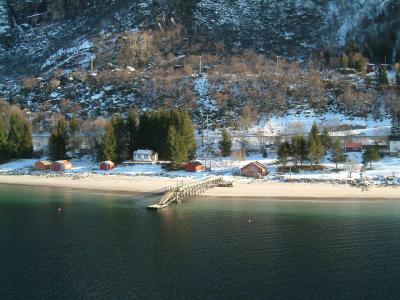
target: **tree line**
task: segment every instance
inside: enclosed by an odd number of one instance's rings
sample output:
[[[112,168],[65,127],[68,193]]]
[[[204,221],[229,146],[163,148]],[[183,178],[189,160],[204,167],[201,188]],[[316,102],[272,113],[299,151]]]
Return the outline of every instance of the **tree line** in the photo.
[[[157,152],[161,160],[168,160],[172,162],[172,167],[176,169],[195,156],[195,142],[193,125],[187,112],[179,110],[159,110],[152,112],[146,112],[140,115],[134,111],[130,111],[126,119],[119,115],[113,116],[107,123],[105,127],[104,133],[100,139],[96,140],[95,146],[98,161],[110,160],[118,164],[127,159],[132,159],[133,152],[138,149],[149,149]],[[79,130],[79,123],[74,119],[69,122],[61,118],[54,129],[49,141],[49,157],[53,160],[68,158],[73,145],[74,136]]]
[[[175,110],[160,110],[152,112],[145,112],[139,116],[133,111],[130,112],[127,119],[123,120],[120,116],[113,117],[106,128],[104,136],[99,148],[98,156],[99,160],[111,160],[118,163],[127,158],[131,158],[134,151],[138,149],[149,149],[157,152],[161,160],[168,160],[172,162],[172,167],[177,168],[189,160],[194,158],[196,149],[193,125],[188,113],[184,111],[173,109]]]

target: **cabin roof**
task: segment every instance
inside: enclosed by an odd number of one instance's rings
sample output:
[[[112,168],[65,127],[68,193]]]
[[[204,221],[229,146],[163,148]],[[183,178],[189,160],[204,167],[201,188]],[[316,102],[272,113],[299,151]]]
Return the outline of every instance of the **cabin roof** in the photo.
[[[190,162],[186,165],[200,166],[204,165],[200,162],[198,161],[192,161]]]
[[[363,144],[362,143],[358,143],[351,142],[347,143],[346,143],[345,147],[348,148],[362,148]]]
[[[257,167],[258,169],[267,170],[267,167],[259,162],[257,161],[253,161],[255,162],[251,162],[245,166],[240,169],[244,169],[251,165],[253,165]]]
[[[45,165],[51,165],[51,162],[50,161],[40,160],[35,163],[39,164],[38,163]]]
[[[134,150],[134,154],[143,155],[150,155],[156,152],[154,152],[154,151],[146,149],[140,149],[135,151]]]

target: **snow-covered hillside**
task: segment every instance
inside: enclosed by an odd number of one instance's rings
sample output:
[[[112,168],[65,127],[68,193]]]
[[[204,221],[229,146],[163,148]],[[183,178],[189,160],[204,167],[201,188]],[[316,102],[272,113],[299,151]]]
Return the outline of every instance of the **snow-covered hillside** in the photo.
[[[399,14],[394,13],[400,9],[400,3],[396,0],[356,0],[352,1],[342,0],[273,0],[269,1],[249,0],[199,0],[188,18],[177,18],[180,22],[184,22],[185,27],[207,39],[223,42],[227,48],[251,48],[262,53],[274,53],[298,59],[309,56],[314,49],[335,49],[343,46],[346,41],[354,37],[361,45],[368,40],[372,52],[387,49],[384,55],[389,59],[394,58],[400,45],[399,22]],[[67,52],[82,39],[90,39],[102,34],[117,32],[154,25],[156,18],[164,12],[171,15],[179,14],[179,7],[182,1],[161,1],[143,0],[125,1],[121,0],[105,1],[88,1],[81,11],[77,9],[59,12],[64,18],[51,21],[40,22],[36,25],[20,23],[12,30],[15,37],[12,47],[0,49],[0,77],[5,76],[38,74],[47,71],[40,67],[58,53]],[[0,0],[0,36],[9,36],[11,28],[11,20],[8,16],[7,5],[12,0]],[[12,11],[14,19],[25,20],[28,16],[21,16],[22,12],[35,16],[36,10],[22,9],[18,12]],[[62,67],[76,66],[77,60],[63,62]],[[43,2],[49,2],[48,9],[52,8],[51,15],[57,14],[56,5],[50,5],[51,0]],[[58,66],[60,62],[55,62],[53,66]],[[101,14],[97,13],[101,7]]]
[[[5,0],[0,0],[0,44],[3,43],[1,42],[6,43],[11,36],[11,20],[10,20],[8,11],[7,6],[7,1]]]

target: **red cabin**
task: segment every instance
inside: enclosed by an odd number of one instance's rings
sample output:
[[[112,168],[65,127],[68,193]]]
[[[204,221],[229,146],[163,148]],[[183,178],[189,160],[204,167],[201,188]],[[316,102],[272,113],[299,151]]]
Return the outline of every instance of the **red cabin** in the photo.
[[[345,148],[345,152],[362,152],[363,148],[363,144],[361,143],[356,143],[348,142],[350,143],[346,143]]]
[[[66,170],[70,170],[72,169],[72,165],[69,161],[65,160],[58,160],[60,161],[53,162],[50,167],[51,171],[60,172],[64,172]]]
[[[189,162],[191,163],[186,164],[185,168],[186,172],[201,172],[205,171],[206,168],[205,167],[201,162],[195,161],[193,162]]]
[[[106,171],[113,170],[115,168],[115,164],[111,161],[104,161],[100,163],[100,170],[102,171]]]

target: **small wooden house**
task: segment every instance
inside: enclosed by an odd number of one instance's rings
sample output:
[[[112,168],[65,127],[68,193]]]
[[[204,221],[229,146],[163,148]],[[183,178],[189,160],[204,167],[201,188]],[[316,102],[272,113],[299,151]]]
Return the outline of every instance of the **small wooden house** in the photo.
[[[357,143],[349,142],[345,144],[345,152],[362,152],[363,148],[363,144],[361,143]]]
[[[389,138],[389,151],[390,155],[400,157],[400,136],[391,135]]]
[[[111,161],[104,161],[100,163],[100,167],[99,165],[101,171],[106,171],[113,170],[115,168],[115,164]]]
[[[202,172],[206,170],[205,166],[202,163],[198,161],[193,161],[186,164],[185,168],[186,172]]]
[[[40,160],[36,162],[34,166],[36,171],[46,171],[50,170],[51,164],[51,162],[42,160]]]
[[[50,169],[55,172],[64,172],[66,170],[71,170],[72,168],[72,164],[67,160],[60,160],[52,163]]]
[[[257,161],[256,161],[248,164],[240,169],[240,175],[247,177],[257,178],[261,178],[267,175],[268,174],[268,170],[266,166]]]
[[[134,151],[133,156],[133,160],[136,162],[141,162],[154,163],[158,161],[158,154],[155,152],[151,150],[147,150],[147,149],[145,150],[140,150]]]

